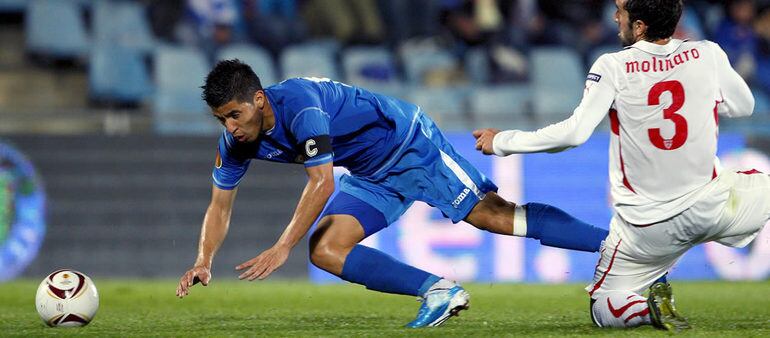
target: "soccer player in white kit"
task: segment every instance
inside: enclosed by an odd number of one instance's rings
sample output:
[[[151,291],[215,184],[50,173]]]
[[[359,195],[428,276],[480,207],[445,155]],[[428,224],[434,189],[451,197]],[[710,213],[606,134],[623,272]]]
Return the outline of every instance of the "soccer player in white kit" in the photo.
[[[591,318],[599,327],[631,327],[648,324],[667,330],[689,329],[689,324],[675,309],[670,286],[665,280],[666,273],[689,248],[701,243],[712,241],[735,247],[743,247],[752,241],[770,217],[770,176],[754,171],[721,170],[716,156],[719,116],[739,117],[752,115],[754,99],[746,83],[732,68],[724,51],[715,43],[708,41],[684,41],[671,38],[682,12],[682,0],[616,0],[619,36],[626,49],[600,56],[588,73],[583,99],[568,119],[533,132],[489,129],[476,130],[477,148],[488,154],[503,156],[516,153],[555,152],[575,147],[585,142],[605,115],[609,115],[612,130],[609,166],[614,215],[592,282],[586,289],[591,297]],[[641,295],[648,287],[650,291],[647,299]]]

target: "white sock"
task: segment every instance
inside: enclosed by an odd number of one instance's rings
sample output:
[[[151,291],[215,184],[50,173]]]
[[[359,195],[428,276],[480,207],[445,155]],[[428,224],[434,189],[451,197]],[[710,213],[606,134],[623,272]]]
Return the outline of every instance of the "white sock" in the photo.
[[[516,204],[515,209],[513,220],[513,236],[525,237],[527,233],[527,229],[526,210],[522,205]]]
[[[595,323],[601,327],[614,327],[618,328],[633,327],[650,324],[649,310],[645,298],[638,294],[628,291],[609,291],[598,295],[594,293],[593,298],[596,300],[591,309]]]
[[[435,283],[429,288],[428,292],[429,292],[435,289],[449,289],[455,286],[456,284],[455,282],[447,280],[448,279],[442,278],[440,280]]]

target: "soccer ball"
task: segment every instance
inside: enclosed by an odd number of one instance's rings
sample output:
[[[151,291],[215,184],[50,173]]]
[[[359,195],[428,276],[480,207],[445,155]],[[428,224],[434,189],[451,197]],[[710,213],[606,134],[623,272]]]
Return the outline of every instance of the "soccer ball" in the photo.
[[[38,313],[43,321],[48,325],[54,327],[73,327],[86,325],[92,320],[99,306],[99,299],[97,290],[91,279],[83,273],[74,270],[62,269],[51,273],[41,282],[37,290],[36,299],[36,305]]]

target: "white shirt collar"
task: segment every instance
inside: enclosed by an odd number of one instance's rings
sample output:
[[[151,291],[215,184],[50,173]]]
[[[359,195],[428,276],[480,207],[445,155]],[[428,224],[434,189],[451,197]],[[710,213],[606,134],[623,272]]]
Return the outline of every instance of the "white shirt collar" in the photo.
[[[680,47],[683,42],[688,40],[671,39],[667,44],[663,45],[656,44],[645,40],[641,40],[630,46],[625,48],[636,48],[648,53],[656,55],[666,56],[674,52]]]

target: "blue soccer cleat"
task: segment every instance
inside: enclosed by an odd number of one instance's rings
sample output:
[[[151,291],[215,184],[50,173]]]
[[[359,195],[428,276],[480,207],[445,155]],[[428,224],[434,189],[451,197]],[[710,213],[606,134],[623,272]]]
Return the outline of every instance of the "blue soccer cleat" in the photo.
[[[470,295],[460,286],[455,284],[450,288],[431,288],[422,299],[422,305],[419,310],[416,319],[405,326],[409,328],[415,328],[439,326],[451,317],[457,315],[461,311],[469,308],[469,303]]]

